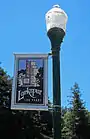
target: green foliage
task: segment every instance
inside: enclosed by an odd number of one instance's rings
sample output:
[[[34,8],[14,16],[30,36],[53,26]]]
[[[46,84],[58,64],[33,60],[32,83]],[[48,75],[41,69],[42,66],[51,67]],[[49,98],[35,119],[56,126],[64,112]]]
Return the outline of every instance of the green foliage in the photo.
[[[7,76],[7,74],[4,70],[4,69],[0,67],[0,105],[6,105],[7,106],[8,105],[9,107],[9,103],[10,101],[9,100],[11,91],[12,81],[12,80],[8,74]]]
[[[87,134],[86,136],[87,133],[86,128],[87,130],[88,120],[86,110],[83,102],[80,97],[81,96],[80,91],[80,90],[77,83],[75,83],[74,87],[70,90],[72,90],[73,97],[72,95],[73,99],[72,104],[72,111],[73,121],[74,131],[73,129],[74,133],[74,136],[75,134],[78,138],[82,137],[84,139],[85,138],[86,139],[87,137],[86,138]]]
[[[80,97],[81,96],[79,87],[77,83],[74,83],[76,84],[72,87],[74,88],[71,88],[72,95],[71,104],[71,110],[65,114],[63,118],[64,122],[64,123],[62,131],[62,138],[65,139],[80,139],[78,138],[87,139],[88,137],[88,118],[86,110],[83,102]]]
[[[49,111],[45,112],[35,111],[12,111],[9,109],[10,105],[11,88],[12,84],[12,80],[8,74],[4,70],[1,66],[0,69],[0,132],[1,130],[0,138],[2,139],[7,138],[12,139],[21,139],[19,138],[26,139],[48,139],[51,137],[52,139],[52,130],[53,124],[52,126],[53,121],[52,117],[53,111],[53,106],[49,99],[48,101],[49,103]],[[61,112],[61,125],[62,135],[62,139],[90,139],[90,112],[87,111],[84,104],[82,99],[81,98],[80,88],[79,87],[77,83],[76,82],[72,89],[71,90],[72,95],[71,98],[71,102],[70,100],[71,105],[70,108],[64,107],[62,107]],[[41,74],[43,73],[43,69],[40,69],[40,74],[36,75],[39,76],[41,83],[42,81]],[[4,132],[5,134],[2,133]]]
[[[67,111],[64,116],[63,119],[64,123],[63,121],[62,135],[62,138],[65,139],[71,139],[72,135],[73,135],[72,130],[72,119],[71,121],[72,117],[71,112],[69,112]]]
[[[6,73],[3,68],[0,67],[0,92],[7,91],[11,90],[11,79],[9,75],[7,75],[7,71]]]

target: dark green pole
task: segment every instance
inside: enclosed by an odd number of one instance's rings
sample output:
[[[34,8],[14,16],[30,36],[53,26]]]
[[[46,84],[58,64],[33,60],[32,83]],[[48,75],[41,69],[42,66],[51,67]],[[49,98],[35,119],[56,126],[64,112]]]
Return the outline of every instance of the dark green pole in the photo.
[[[54,106],[53,113],[53,121],[54,135],[54,139],[61,139],[61,96],[60,81],[60,46],[62,42],[63,38],[65,34],[65,33],[62,29],[55,27],[53,28],[51,28],[48,32],[47,34],[51,42],[52,57],[53,71],[53,108]]]

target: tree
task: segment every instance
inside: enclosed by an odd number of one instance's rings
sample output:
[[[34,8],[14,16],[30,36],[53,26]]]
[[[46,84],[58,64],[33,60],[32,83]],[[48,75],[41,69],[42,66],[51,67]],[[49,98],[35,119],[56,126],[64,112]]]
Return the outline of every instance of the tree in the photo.
[[[62,122],[63,120],[62,127],[62,139],[72,139],[73,134],[72,130],[73,132],[72,127],[72,116],[70,111],[67,111],[64,116],[63,118],[62,116]]]
[[[88,127],[88,119],[86,110],[83,102],[80,97],[81,97],[81,95],[79,87],[77,83],[74,83],[76,84],[72,87],[74,88],[71,88],[72,95],[71,104],[71,110],[65,114],[64,119],[64,128],[63,126],[62,132],[63,138],[68,139],[87,139],[88,137],[88,131],[87,133],[88,129],[87,131]]]
[[[77,83],[75,83],[74,87],[70,90],[72,90],[72,111],[73,123],[74,129],[73,130],[74,136],[78,136],[76,137],[86,139],[87,138],[87,134],[88,120],[86,109],[82,100],[80,97],[81,97],[81,95],[79,87]]]
[[[7,71],[6,73],[3,68],[2,69],[0,65],[0,105],[4,106],[8,106],[9,108],[10,104],[9,105],[10,101],[11,90],[12,86],[11,88],[12,85],[12,80],[8,74],[7,75]]]

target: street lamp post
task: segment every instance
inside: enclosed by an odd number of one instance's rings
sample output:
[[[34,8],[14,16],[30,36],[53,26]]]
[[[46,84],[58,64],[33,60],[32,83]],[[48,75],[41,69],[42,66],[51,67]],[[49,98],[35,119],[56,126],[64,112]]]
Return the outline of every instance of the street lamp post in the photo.
[[[61,98],[60,81],[60,46],[64,37],[66,29],[67,17],[66,13],[58,6],[60,5],[54,5],[53,8],[46,13],[46,22],[47,30],[47,34],[51,42],[52,57],[53,67],[53,108],[54,106],[53,113],[53,123],[54,135],[54,139],[61,139]]]

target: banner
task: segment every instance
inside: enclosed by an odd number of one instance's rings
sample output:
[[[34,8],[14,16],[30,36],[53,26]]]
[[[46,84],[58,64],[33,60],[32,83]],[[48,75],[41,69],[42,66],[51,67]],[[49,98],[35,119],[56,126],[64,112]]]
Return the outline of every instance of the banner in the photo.
[[[47,75],[48,67],[48,55],[46,54],[14,54],[15,58],[14,76],[12,90],[11,107],[11,109],[24,110],[48,110],[48,92],[47,85],[48,79]]]

